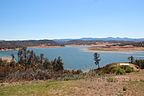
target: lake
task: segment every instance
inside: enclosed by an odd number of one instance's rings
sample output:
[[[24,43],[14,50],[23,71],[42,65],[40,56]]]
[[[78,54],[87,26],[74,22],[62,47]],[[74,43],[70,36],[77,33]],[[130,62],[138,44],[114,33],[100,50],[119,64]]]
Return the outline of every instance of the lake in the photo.
[[[29,48],[27,49],[34,50],[38,56],[40,54],[42,53],[45,54],[45,58],[46,56],[49,60],[53,60],[56,57],[61,56],[63,60],[64,64],[64,68],[67,69],[71,69],[76,70],[80,69],[84,71],[87,71],[93,68],[97,68],[97,67],[94,63],[93,56],[94,52],[88,51],[83,50],[87,47],[82,46],[84,47],[69,47],[53,48]],[[99,53],[101,58],[100,65],[101,67],[111,63],[118,62],[128,62],[128,56],[133,56],[137,58],[139,58],[144,57],[144,52],[96,52]],[[15,54],[18,52],[16,51],[0,51],[0,57],[10,57],[10,56],[12,53]]]

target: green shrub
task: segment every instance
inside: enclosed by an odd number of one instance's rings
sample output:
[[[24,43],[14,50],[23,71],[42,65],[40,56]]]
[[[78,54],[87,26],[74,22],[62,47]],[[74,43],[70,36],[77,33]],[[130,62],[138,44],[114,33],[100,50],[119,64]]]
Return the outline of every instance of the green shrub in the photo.
[[[125,72],[127,73],[134,72],[134,69],[133,68],[129,66],[125,66]]]
[[[142,82],[144,82],[144,80],[139,80]]]
[[[114,73],[118,75],[122,75],[126,73],[134,72],[134,69],[132,67],[128,66],[116,66],[110,69],[111,74],[112,73]]]
[[[111,73],[115,73],[117,75],[122,75],[126,73],[124,69],[123,69],[119,66],[115,66],[117,67],[113,67],[111,71],[113,72]]]
[[[144,60],[140,59],[136,59],[134,62],[134,64],[138,66],[142,69],[144,69]]]

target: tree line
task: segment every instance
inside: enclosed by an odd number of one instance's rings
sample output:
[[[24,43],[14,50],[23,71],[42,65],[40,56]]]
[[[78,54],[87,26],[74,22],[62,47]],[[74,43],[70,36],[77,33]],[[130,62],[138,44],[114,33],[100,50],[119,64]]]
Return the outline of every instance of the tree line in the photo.
[[[28,70],[32,70],[32,72],[34,72],[38,70],[42,72],[42,71],[46,71],[50,73],[56,73],[56,72],[64,70],[64,64],[60,56],[51,61],[47,58],[44,57],[44,54],[40,54],[39,56],[35,54],[36,53],[32,50],[28,50],[26,47],[22,47],[24,48],[19,49],[17,55],[11,54],[12,59],[9,62],[5,60],[0,59],[0,79],[2,79],[12,73],[19,72],[20,72],[20,74],[27,71]]]
[[[24,41],[0,41],[0,49],[11,49],[20,48],[32,46],[46,45],[47,46],[63,46],[63,45],[52,40],[26,40]]]

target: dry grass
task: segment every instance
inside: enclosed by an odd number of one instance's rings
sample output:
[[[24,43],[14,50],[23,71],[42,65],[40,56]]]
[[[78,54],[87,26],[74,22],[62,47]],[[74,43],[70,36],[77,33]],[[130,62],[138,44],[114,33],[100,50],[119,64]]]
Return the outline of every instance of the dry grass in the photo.
[[[0,89],[0,96],[144,96],[144,70],[143,70],[139,72],[136,72],[124,75],[117,75],[102,77],[94,77],[77,80],[61,81],[48,81],[38,82],[38,81],[27,84],[27,83],[15,86],[9,86],[5,87],[1,86]]]

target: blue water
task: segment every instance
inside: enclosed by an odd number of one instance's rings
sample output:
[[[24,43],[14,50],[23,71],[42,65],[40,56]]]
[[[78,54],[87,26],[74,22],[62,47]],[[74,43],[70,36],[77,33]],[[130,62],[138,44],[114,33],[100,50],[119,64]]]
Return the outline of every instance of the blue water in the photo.
[[[80,69],[86,71],[93,68],[97,68],[97,67],[94,63],[93,56],[94,52],[92,52],[84,51],[83,49],[87,47],[63,47],[61,48],[28,48],[35,51],[37,55],[41,54],[41,53],[45,54],[45,58],[46,56],[49,60],[53,60],[56,57],[61,56],[63,60],[64,64],[64,68],[67,69],[73,69],[75,70]],[[100,65],[101,67],[114,62],[128,62],[128,56],[133,56],[139,58],[144,56],[144,52],[97,52],[100,54],[101,58]],[[10,57],[10,56],[12,53],[15,54],[18,52],[16,51],[0,51],[0,57]]]

